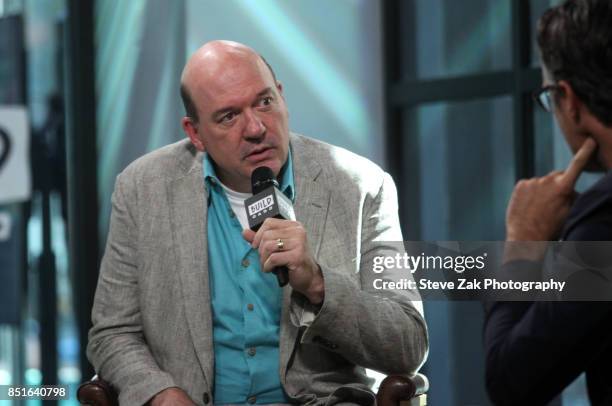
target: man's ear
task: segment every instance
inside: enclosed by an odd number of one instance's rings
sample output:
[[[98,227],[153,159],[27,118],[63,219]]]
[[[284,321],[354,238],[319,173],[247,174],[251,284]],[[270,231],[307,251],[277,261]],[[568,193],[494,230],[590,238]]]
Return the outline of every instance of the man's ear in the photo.
[[[181,123],[183,130],[197,150],[204,152],[205,150],[205,146],[197,125],[192,118],[186,116],[181,119]]]
[[[278,81],[276,83],[276,87],[279,93],[284,100],[283,90],[283,87],[282,82]]]
[[[285,110],[286,110],[288,116],[289,116],[289,112],[283,92],[283,87],[282,82],[278,81],[276,83],[276,87],[282,99],[285,106]]]
[[[564,80],[558,82],[559,89],[556,96],[556,100],[560,109],[566,116],[570,118],[577,124],[580,122],[581,115],[580,114],[583,105],[581,101],[577,96],[574,91],[570,83]]]

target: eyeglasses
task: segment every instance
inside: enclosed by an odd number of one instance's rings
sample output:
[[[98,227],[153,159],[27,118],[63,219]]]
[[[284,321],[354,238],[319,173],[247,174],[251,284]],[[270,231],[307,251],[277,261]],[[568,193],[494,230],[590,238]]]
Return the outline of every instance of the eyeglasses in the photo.
[[[557,85],[549,85],[541,88],[533,93],[533,98],[541,108],[545,111],[549,113],[553,111],[553,98],[552,91],[557,90],[559,86]]]

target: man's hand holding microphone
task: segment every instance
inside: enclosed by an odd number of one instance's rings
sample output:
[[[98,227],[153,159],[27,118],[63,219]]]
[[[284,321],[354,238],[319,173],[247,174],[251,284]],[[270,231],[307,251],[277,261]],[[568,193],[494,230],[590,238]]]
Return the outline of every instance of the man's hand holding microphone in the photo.
[[[291,201],[278,189],[278,185],[271,170],[266,167],[260,167],[253,172],[252,179],[253,196],[245,201],[245,205],[250,228],[243,231],[243,236],[253,247],[259,251],[263,271],[276,273],[281,287],[289,283],[294,290],[301,293],[313,304],[322,304],[324,297],[324,283],[321,271],[312,254],[308,243],[306,230],[301,223],[295,220]]]

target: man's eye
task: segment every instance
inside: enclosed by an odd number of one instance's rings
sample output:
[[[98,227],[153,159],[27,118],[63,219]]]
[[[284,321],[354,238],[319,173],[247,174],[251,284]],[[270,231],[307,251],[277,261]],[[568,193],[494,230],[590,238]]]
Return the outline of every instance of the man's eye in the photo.
[[[267,97],[262,98],[261,103],[262,106],[268,106],[272,104],[273,98],[271,96],[267,96]]]
[[[229,112],[221,117],[220,122],[228,122],[232,120],[236,115],[234,112]]]

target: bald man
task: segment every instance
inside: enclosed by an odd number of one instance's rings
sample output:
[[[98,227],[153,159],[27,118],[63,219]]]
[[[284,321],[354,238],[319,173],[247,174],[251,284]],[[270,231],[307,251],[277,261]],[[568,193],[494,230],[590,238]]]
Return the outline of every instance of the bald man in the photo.
[[[340,402],[374,404],[364,367],[387,373],[413,374],[423,363],[428,350],[427,332],[417,291],[376,291],[371,284],[373,258],[383,252],[379,241],[401,241],[395,187],[389,175],[370,161],[344,150],[290,132],[282,86],[269,65],[253,50],[239,43],[215,40],[201,47],[189,60],[182,75],[181,92],[187,114],[181,122],[188,139],[147,154],[127,167],[117,178],[108,240],[96,294],[87,353],[97,372],[119,390],[120,403],[125,405],[264,404],[335,404]],[[250,195],[252,170],[261,166],[271,167],[283,193],[293,201],[297,221],[268,219],[256,233],[249,230],[243,203]],[[272,269],[287,266],[289,284],[280,289]],[[390,272],[379,276],[390,280],[411,277]],[[386,245],[384,255],[394,255],[393,249]]]

